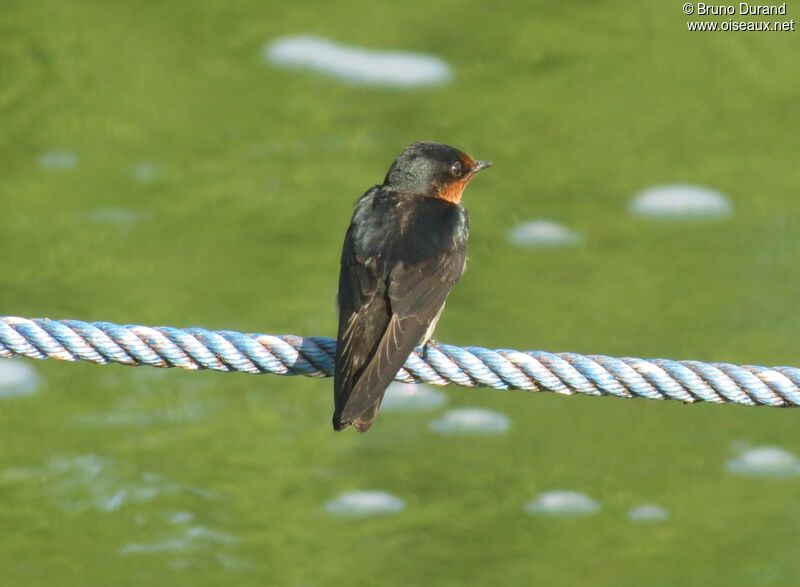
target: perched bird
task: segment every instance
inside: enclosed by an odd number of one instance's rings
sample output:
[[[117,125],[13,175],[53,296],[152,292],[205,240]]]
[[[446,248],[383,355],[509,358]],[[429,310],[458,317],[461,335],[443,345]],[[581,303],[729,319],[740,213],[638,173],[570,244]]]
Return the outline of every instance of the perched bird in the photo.
[[[464,189],[477,172],[492,165],[490,161],[478,161],[448,145],[430,142],[418,142],[411,145],[392,163],[382,184],[369,189],[358,202],[343,244],[338,294],[339,320],[335,368],[333,428],[339,431],[351,425],[365,433],[374,422],[386,389],[415,347],[428,342],[444,306],[446,297],[465,269],[468,232],[468,215],[460,200]]]

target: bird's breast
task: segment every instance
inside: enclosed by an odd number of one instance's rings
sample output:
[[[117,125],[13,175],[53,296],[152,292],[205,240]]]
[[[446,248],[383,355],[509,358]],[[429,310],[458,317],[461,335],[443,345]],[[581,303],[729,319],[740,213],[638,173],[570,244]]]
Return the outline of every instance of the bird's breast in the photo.
[[[453,250],[464,250],[468,236],[468,215],[463,205],[450,203],[437,198],[388,192],[378,189],[365,195],[357,206],[353,221],[353,238],[358,256],[363,258],[379,256],[390,262],[402,261],[412,263]]]

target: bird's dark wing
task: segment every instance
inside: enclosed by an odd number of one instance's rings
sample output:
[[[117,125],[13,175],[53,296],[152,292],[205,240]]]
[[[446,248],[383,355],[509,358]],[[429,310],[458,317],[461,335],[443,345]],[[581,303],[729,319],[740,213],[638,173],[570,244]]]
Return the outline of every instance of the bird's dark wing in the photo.
[[[353,239],[353,226],[346,235],[342,253],[338,295],[339,311],[339,322],[335,368],[334,397],[335,409],[333,423],[337,430],[345,427],[349,423],[340,421],[340,415],[345,406],[354,386],[356,377],[366,364],[385,330],[390,318],[385,291],[386,278],[383,260],[378,257],[360,257],[356,254]]]
[[[341,349],[336,372],[334,426],[342,427],[354,422],[362,431],[368,428],[385,390],[441,309],[450,290],[463,272],[466,258],[465,250],[457,249],[436,255],[411,265],[400,262],[393,267],[371,269],[365,263],[345,264],[343,256],[342,275],[340,279],[340,323],[338,343]],[[384,280],[379,279],[382,273],[386,275]]]

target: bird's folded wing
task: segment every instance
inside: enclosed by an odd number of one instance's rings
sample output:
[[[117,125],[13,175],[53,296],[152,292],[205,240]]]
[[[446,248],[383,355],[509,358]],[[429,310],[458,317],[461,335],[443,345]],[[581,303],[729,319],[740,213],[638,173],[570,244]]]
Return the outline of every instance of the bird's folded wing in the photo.
[[[464,269],[465,255],[451,253],[433,257],[421,263],[410,266],[400,263],[391,270],[388,281],[388,322],[377,344],[362,365],[351,364],[357,369],[363,369],[354,382],[341,413],[341,420],[346,421],[357,417],[378,401],[407,358],[421,339],[443,305],[452,287]],[[360,323],[375,319],[368,310],[372,304],[367,302],[363,317],[360,312],[353,316],[351,324],[340,343],[349,345],[348,339],[360,336]]]
[[[385,298],[385,280],[381,274],[385,271],[382,258],[362,258],[355,254],[350,231],[348,232],[343,248],[338,292],[339,320],[335,381],[335,403],[337,415],[341,412],[352,390],[355,376],[365,365],[384,332],[389,321],[388,302]]]

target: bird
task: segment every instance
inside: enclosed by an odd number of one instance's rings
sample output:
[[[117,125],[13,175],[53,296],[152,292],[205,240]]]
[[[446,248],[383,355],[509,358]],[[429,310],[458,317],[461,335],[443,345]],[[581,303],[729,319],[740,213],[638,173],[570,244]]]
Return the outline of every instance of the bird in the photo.
[[[461,199],[465,188],[478,172],[493,165],[490,161],[475,160],[464,152],[446,144],[423,141],[410,144],[391,165],[382,184],[371,188],[358,200],[342,246],[338,291],[339,316],[334,376],[334,402],[333,427],[337,432],[351,426],[363,434],[374,423],[387,388],[414,348],[420,343],[426,350],[451,289],[463,274],[466,265],[469,218]]]

